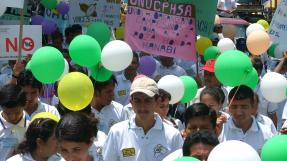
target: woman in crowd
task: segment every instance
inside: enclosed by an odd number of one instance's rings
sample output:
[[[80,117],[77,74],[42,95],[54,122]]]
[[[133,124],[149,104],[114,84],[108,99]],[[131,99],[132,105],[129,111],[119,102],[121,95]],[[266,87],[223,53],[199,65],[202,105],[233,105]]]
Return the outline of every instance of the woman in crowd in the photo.
[[[106,139],[106,135],[102,132],[97,130],[97,121],[95,118],[89,117],[85,114],[77,112],[71,112],[62,117],[57,126],[56,131],[56,137],[59,143],[60,153],[63,158],[62,161],[70,161],[74,160],[81,161],[102,161],[102,147]]]
[[[222,111],[221,109],[225,99],[225,97],[224,93],[221,88],[213,87],[208,87],[204,88],[200,95],[200,102],[204,103],[216,111],[217,115],[217,126],[216,130],[218,135],[220,134],[223,124],[225,123],[230,116],[228,113]]]
[[[60,160],[60,157],[56,155],[57,149],[57,145],[55,137],[55,131],[57,123],[56,120],[48,118],[37,118],[31,122],[25,134],[25,138],[24,141],[19,144],[15,149],[12,155],[14,154],[15,155],[7,160],[8,161],[56,161]]]

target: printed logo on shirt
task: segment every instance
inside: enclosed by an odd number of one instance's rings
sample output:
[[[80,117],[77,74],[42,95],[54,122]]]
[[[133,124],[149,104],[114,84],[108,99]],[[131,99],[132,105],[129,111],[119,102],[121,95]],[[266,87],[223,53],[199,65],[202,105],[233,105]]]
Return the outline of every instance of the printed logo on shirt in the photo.
[[[161,144],[157,144],[154,149],[154,157],[158,159],[161,158],[168,153],[168,149],[162,145]]]
[[[126,157],[135,156],[135,148],[127,148],[122,150],[123,157]]]
[[[121,96],[125,96],[126,94],[126,90],[120,90],[119,92],[118,90],[118,95]]]

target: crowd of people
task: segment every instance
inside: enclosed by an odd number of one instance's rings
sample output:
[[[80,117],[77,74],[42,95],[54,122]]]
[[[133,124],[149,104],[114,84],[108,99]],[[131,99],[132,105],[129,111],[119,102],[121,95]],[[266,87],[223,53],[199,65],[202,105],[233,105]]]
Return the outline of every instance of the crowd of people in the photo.
[[[81,72],[89,76],[93,83],[94,91],[93,99],[88,106],[79,111],[71,111],[60,102],[57,93],[57,84],[44,84],[37,80],[31,71],[24,68],[32,57],[28,55],[24,60],[2,62],[0,81],[0,161],[108,161],[173,161],[184,156],[191,156],[202,161],[207,161],[209,154],[218,144],[231,140],[238,140],[248,144],[260,155],[263,146],[269,139],[277,135],[287,135],[287,105],[286,100],[280,103],[272,103],[264,98],[260,89],[260,80],[266,73],[273,71],[286,76],[287,68],[287,55],[280,60],[274,60],[265,54],[261,56],[252,56],[247,53],[259,77],[258,85],[254,90],[244,85],[233,87],[224,87],[215,75],[215,59],[211,59],[205,62],[202,56],[198,56],[198,64],[176,58],[157,56],[153,53],[146,53],[134,50],[131,64],[124,71],[116,72],[105,81],[99,81],[92,78],[89,70],[74,63],[70,58],[68,47],[74,37],[83,33],[81,25],[73,25],[65,29],[64,35],[58,31],[48,36],[43,36],[43,46],[53,46],[62,52],[69,65],[69,72]],[[188,103],[182,103],[170,104],[171,94],[163,89],[158,88],[157,82],[165,75],[183,76],[188,75],[195,79],[199,87],[195,98]],[[138,71],[140,59],[146,55],[152,55],[156,62],[156,69],[152,76],[139,75]],[[218,35],[212,40],[214,47],[223,36],[219,30],[223,27],[219,24],[214,26],[214,34]],[[232,2],[227,13],[231,13],[236,8],[236,4]],[[46,116],[38,118],[37,116],[44,112],[49,112],[53,117]],[[227,11],[220,0],[219,6],[223,11]]]

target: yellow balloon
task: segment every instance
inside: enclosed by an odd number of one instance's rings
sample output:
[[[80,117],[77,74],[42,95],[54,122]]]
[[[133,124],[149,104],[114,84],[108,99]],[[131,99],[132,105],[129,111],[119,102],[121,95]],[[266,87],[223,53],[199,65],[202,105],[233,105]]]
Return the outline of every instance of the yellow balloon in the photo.
[[[212,46],[212,42],[209,38],[205,37],[200,37],[196,42],[196,48],[197,52],[201,55],[203,55],[205,50],[209,47]]]
[[[53,120],[57,122],[59,122],[60,118],[53,114],[49,112],[42,112],[40,113],[39,113],[34,116],[33,117],[31,121],[32,123],[35,119],[42,118],[48,118]]]
[[[246,41],[246,44],[249,52],[254,55],[260,55],[264,53],[268,50],[270,43],[271,40],[270,39],[269,34],[264,31],[258,30],[249,34]]]
[[[58,88],[58,94],[60,102],[67,108],[70,110],[74,111],[78,111],[83,109],[88,105],[89,105],[92,100],[94,93],[93,83],[92,82],[88,76],[82,73],[78,72],[71,72],[73,73],[66,74],[59,83]]]
[[[261,19],[257,21],[257,23],[262,25],[264,27],[265,31],[268,31],[270,26],[269,27],[269,23],[265,20]]]
[[[121,26],[117,28],[115,33],[116,39],[120,40],[118,39],[124,39],[124,31],[125,33],[124,28],[125,27]]]

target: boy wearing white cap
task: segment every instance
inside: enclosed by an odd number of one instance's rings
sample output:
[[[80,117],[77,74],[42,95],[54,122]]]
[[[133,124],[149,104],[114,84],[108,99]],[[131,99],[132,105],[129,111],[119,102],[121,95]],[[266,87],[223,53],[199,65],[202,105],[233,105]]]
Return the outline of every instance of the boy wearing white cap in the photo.
[[[159,103],[158,98],[158,89],[157,85],[155,81],[147,77],[143,76],[138,78],[134,80],[131,86],[131,90],[130,94],[131,98],[131,103],[135,113],[135,115],[128,120],[115,124],[110,130],[108,137],[105,144],[103,148],[103,155],[104,161],[123,161],[127,160],[130,161],[160,161],[166,156],[172,152],[182,147],[183,144],[183,140],[178,130],[169,125],[165,124],[161,119],[159,115],[154,112],[157,105]]]

